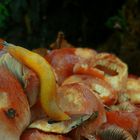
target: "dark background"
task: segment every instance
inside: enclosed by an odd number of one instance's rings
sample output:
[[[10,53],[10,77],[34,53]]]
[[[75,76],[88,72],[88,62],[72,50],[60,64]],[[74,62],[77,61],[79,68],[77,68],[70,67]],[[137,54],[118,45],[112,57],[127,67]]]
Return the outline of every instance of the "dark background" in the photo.
[[[63,31],[67,40],[72,43],[78,45],[87,45],[90,47],[95,46],[105,41],[109,37],[112,32],[105,24],[110,17],[115,15],[122,6],[126,0],[83,0],[85,1],[79,0],[22,0],[3,0],[2,2],[6,9],[9,14],[3,22],[3,26],[0,33],[1,37],[5,38],[9,41],[18,44],[22,45],[29,48],[35,48],[40,46],[40,44],[44,43],[44,45],[47,45],[55,39],[58,31]],[[4,4],[4,1],[8,1],[8,4]]]
[[[75,0],[0,0],[0,37],[6,40],[17,45],[20,45],[29,49],[33,49],[41,47],[49,48],[50,44],[55,41],[58,32],[61,31],[64,33],[66,39],[72,44],[78,47],[88,47],[93,48],[100,52],[101,51],[105,51],[116,54],[118,56],[129,65],[129,72],[135,74],[140,75],[140,36],[140,4],[139,0]]]

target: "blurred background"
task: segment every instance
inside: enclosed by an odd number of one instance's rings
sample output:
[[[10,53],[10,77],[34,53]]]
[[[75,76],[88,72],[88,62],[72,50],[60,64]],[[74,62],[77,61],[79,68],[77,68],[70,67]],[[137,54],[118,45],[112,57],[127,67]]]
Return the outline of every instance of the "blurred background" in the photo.
[[[49,45],[56,40],[57,34],[60,30],[63,32],[67,41],[77,47],[89,47],[94,49],[100,52],[104,52],[104,51],[115,54],[128,64],[130,73],[135,74],[140,76],[140,0],[84,0],[46,0],[0,0],[0,37],[11,43],[25,47],[29,49],[33,49],[41,47],[49,48]]]

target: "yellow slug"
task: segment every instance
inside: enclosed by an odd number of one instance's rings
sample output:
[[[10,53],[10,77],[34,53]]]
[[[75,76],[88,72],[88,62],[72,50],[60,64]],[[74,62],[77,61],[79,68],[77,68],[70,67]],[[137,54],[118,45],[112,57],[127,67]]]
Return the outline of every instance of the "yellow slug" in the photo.
[[[57,106],[56,101],[56,84],[54,74],[50,65],[43,57],[38,54],[28,50],[22,47],[17,46],[9,44],[7,48],[8,52],[14,57],[22,63],[34,71],[35,71],[38,76],[40,80],[40,99],[41,105],[44,110],[49,117],[55,120],[67,120],[71,118],[66,114]]]

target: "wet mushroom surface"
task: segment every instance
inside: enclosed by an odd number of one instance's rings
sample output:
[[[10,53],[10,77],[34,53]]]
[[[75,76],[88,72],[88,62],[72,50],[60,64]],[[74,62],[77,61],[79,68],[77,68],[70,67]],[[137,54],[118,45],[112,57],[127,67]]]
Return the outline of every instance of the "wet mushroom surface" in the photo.
[[[31,51],[21,47],[8,43],[4,43],[0,51],[5,51],[0,56],[0,139],[7,140],[139,140],[140,132],[139,121],[140,123],[140,78],[137,76],[130,76],[128,70],[128,65],[115,55],[107,53],[99,53],[93,49],[85,48],[80,48],[67,44],[65,44],[62,38],[61,43],[63,42],[63,47],[55,48],[55,43],[52,50],[46,50],[44,55],[40,54],[39,47],[37,51]]]

